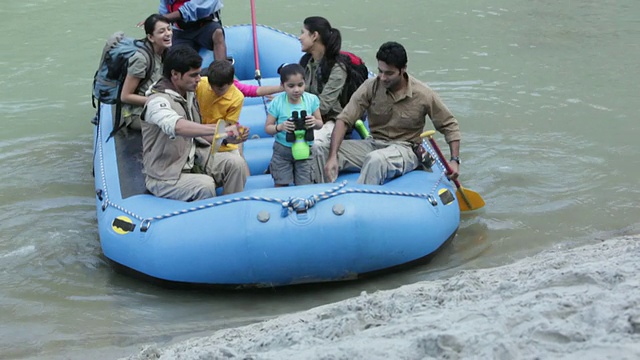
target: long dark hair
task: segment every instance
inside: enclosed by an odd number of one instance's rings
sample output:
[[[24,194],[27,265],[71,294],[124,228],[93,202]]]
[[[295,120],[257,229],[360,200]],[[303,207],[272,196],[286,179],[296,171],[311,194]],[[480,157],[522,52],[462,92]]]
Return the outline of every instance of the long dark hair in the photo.
[[[306,18],[303,22],[304,26],[310,33],[317,32],[321,42],[325,47],[325,53],[321,63],[321,70],[323,74],[329,74],[335,63],[339,61],[339,56],[341,48],[341,34],[339,30],[331,27],[331,25],[328,20],[323,17],[317,16],[312,16]]]

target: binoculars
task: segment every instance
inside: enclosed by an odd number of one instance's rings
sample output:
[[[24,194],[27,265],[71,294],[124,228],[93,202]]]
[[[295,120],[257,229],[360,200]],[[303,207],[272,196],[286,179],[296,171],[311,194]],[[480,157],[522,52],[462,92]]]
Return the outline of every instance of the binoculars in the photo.
[[[286,121],[290,121],[294,122],[295,128],[294,132],[286,132],[286,141],[288,142],[295,143],[297,139],[300,140],[302,139],[299,139],[302,134],[304,141],[314,141],[314,134],[313,129],[307,129],[305,123],[307,113],[304,109],[298,113],[298,111],[292,111],[292,116]]]
[[[307,115],[306,111],[302,110],[299,115],[297,111],[293,111],[291,117],[286,121],[293,121],[295,126],[294,132],[286,132],[286,141],[292,143],[292,152],[294,160],[307,160],[310,156],[310,149],[308,141],[314,141],[314,134],[313,129],[307,129],[305,122]]]

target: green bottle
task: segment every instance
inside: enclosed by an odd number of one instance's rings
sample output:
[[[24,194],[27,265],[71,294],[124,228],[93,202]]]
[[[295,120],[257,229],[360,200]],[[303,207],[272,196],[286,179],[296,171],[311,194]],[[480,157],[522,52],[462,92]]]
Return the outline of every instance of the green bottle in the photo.
[[[295,130],[294,132],[295,136],[295,140],[291,146],[293,158],[296,160],[307,160],[310,156],[310,149],[309,145],[305,139],[306,130]]]
[[[363,121],[359,118],[355,123],[355,128],[358,133],[362,139],[366,139],[371,137],[371,136]]]

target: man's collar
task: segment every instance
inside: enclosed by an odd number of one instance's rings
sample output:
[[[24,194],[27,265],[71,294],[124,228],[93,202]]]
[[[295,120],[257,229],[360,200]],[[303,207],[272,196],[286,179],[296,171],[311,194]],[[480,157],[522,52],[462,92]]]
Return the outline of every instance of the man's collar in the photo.
[[[412,84],[411,85],[411,80],[407,72],[406,71],[403,75],[404,79],[405,79],[406,85],[403,89],[395,93],[389,90],[387,90],[387,94],[388,93],[396,100],[394,101],[399,101],[405,98],[406,97],[412,97],[413,93]]]

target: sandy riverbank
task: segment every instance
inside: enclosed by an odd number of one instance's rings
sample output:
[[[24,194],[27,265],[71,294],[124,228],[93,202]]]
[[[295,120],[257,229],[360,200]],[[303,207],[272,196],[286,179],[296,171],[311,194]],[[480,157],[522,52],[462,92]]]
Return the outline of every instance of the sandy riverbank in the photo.
[[[208,359],[229,358],[252,359],[458,359],[640,359],[640,236],[628,236],[570,250],[554,250],[498,268],[462,272],[446,280],[416,283],[393,290],[362,294],[358,297],[242,327],[217,331],[208,337],[191,339],[165,348],[150,345],[127,359]]]

